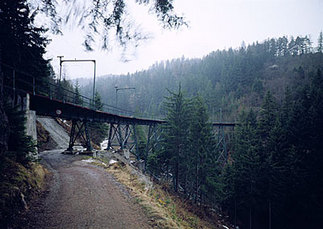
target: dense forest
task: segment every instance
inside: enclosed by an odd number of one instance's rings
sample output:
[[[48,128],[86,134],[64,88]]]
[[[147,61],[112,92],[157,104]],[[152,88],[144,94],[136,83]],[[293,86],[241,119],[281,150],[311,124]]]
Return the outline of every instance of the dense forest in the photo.
[[[23,196],[25,201],[30,201],[37,192],[42,183],[42,177],[34,171],[42,172],[41,167],[34,163],[37,153],[36,144],[31,137],[26,134],[25,124],[26,120],[25,110],[20,109],[21,106],[11,87],[12,83],[12,76],[17,79],[15,87],[19,88],[23,82],[28,82],[26,75],[37,75],[37,82],[42,85],[46,85],[47,82],[52,79],[52,73],[49,61],[43,58],[48,41],[44,36],[46,29],[34,25],[35,14],[31,14],[31,11],[26,1],[21,0],[17,1],[0,1],[0,108],[0,171],[1,175],[0,180],[0,228],[8,228],[8,224],[16,214],[24,208],[24,204],[21,200]],[[18,89],[15,94],[19,95]]]
[[[28,208],[29,201],[39,194],[43,184],[45,173],[45,169],[37,163],[37,144],[26,132],[26,112],[24,107],[26,99],[26,92],[31,92],[64,100],[68,90],[73,96],[67,101],[81,104],[83,98],[76,96],[71,92],[75,91],[77,96],[77,90],[67,80],[57,81],[49,60],[44,57],[49,40],[47,31],[57,34],[61,34],[61,26],[69,21],[78,17],[80,27],[88,26],[87,35],[84,40],[84,47],[91,51],[93,43],[100,37],[93,37],[93,32],[97,33],[98,28],[102,29],[101,37],[104,42],[102,49],[111,48],[110,40],[118,40],[115,42],[125,49],[132,44],[136,45],[142,39],[139,31],[130,31],[129,21],[125,20],[131,16],[124,10],[128,3],[117,1],[94,1],[90,8],[78,8],[75,1],[58,2],[54,0],[38,0],[34,1],[20,0],[0,0],[0,7],[0,174],[0,228],[17,228],[11,225],[18,213]],[[157,19],[165,28],[174,29],[178,28],[185,24],[183,17],[177,16],[173,10],[173,5],[171,1],[157,0],[153,8]],[[71,9],[65,16],[58,8],[63,4]],[[95,99],[95,109],[101,109],[100,97],[98,94]],[[136,1],[140,5],[147,5],[148,1]],[[115,36],[107,36],[108,31],[114,31]],[[98,125],[92,124],[91,129],[98,129]],[[101,136],[93,136],[93,139],[99,139]],[[27,226],[19,225],[19,228]],[[100,131],[95,132],[102,135]],[[80,14],[80,10],[84,12]]]
[[[241,228],[321,228],[323,208],[323,156],[322,152],[323,126],[323,35],[321,31],[315,48],[308,36],[274,38],[233,49],[215,51],[200,59],[189,59],[183,58],[157,63],[146,70],[127,75],[103,77],[98,79],[95,106],[97,110],[104,109],[102,102],[130,110],[139,115],[161,117],[168,121],[162,128],[162,134],[158,145],[150,155],[140,154],[146,160],[147,172],[159,180],[171,181],[171,187],[175,193],[200,207],[211,207],[230,216],[230,221]],[[59,84],[80,96],[70,98],[72,102],[83,105],[84,101],[80,94],[92,97],[92,85],[73,88],[68,81],[55,82],[54,77],[49,61],[43,58],[48,41],[44,35],[46,28],[35,26],[34,20],[37,14],[31,10],[29,4],[24,0],[0,2],[0,171],[2,175],[0,179],[0,226],[4,228],[18,210],[23,209],[22,195],[29,201],[37,188],[37,180],[31,172],[35,144],[25,132],[25,113],[18,109],[18,103],[13,97],[5,84],[14,72],[16,78],[25,80],[27,75],[36,75],[39,82],[50,90],[49,82]],[[219,144],[212,131],[211,121],[235,121],[237,124],[232,142],[230,154],[225,163],[219,161]],[[156,12],[166,23],[172,22],[176,26],[183,18],[167,16],[167,7],[172,10],[172,5],[166,1],[158,1]],[[121,25],[122,7],[118,7],[120,13],[110,18],[108,26],[116,28],[121,44],[128,36],[122,33]],[[99,142],[107,130],[100,125],[91,124],[90,128],[94,131],[98,129],[95,141]],[[52,1],[43,0],[44,6],[52,10]],[[116,92],[116,88],[136,88]],[[62,92],[57,91],[57,95],[63,96]]]
[[[201,206],[211,206],[228,214],[232,222],[242,228],[320,228],[322,223],[323,203],[322,199],[323,175],[322,135],[323,131],[323,75],[322,32],[316,48],[312,47],[310,39],[306,37],[269,39],[261,43],[255,43],[246,47],[213,52],[201,59],[187,59],[183,58],[159,63],[154,65],[148,70],[122,76],[102,77],[98,79],[98,89],[105,103],[115,104],[115,87],[136,87],[135,91],[128,91],[118,95],[118,106],[135,111],[144,111],[147,116],[163,117],[168,122],[162,128],[162,136],[158,146],[150,155],[143,155],[143,159],[147,160],[147,171],[159,179],[171,180],[173,190],[189,200]],[[217,140],[212,131],[211,120],[237,121],[231,152],[225,164],[218,160],[220,153]],[[85,93],[90,93],[91,85],[80,88]],[[223,111],[222,117],[219,110]]]
[[[133,111],[142,111],[148,116],[155,116],[164,115],[161,105],[167,93],[167,89],[174,90],[181,84],[184,92],[189,96],[201,95],[205,100],[211,118],[215,120],[219,119],[219,109],[222,108],[223,118],[232,121],[236,119],[239,112],[244,107],[259,108],[266,91],[270,90],[278,100],[282,101],[287,85],[293,92],[301,83],[305,83],[308,79],[308,73],[315,71],[322,66],[321,42],[316,48],[312,47],[312,42],[306,37],[269,39],[261,43],[257,42],[248,46],[243,45],[237,49],[231,49],[213,52],[201,59],[188,59],[182,58],[156,63],[147,70],[125,75],[100,77],[97,81],[97,90],[101,94],[103,102],[115,106],[116,94],[115,87],[123,88],[128,87],[135,87],[135,90],[118,91],[118,107]],[[93,91],[90,79],[87,86],[83,79],[78,81],[83,85],[80,89],[83,95],[90,96]]]

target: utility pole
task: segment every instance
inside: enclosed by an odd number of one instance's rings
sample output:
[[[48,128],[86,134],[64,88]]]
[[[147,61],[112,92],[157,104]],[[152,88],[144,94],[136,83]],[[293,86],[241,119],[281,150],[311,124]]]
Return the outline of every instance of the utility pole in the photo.
[[[61,79],[61,74],[62,66],[63,62],[93,62],[94,66],[93,84],[93,88],[92,101],[92,106],[94,106],[95,92],[96,75],[96,60],[90,60],[92,59],[87,60],[83,59],[79,60],[76,59],[72,60],[65,60],[61,59],[65,56],[58,56],[58,57],[60,60],[60,81]]]
[[[58,57],[60,62],[59,61],[60,66],[59,75],[59,81],[61,81],[62,69],[62,58],[65,56],[56,56]]]
[[[119,88],[118,88],[117,84],[115,87],[116,93],[116,102],[115,100],[116,106],[115,104],[116,108],[118,103],[118,98],[117,94],[119,90],[134,90],[137,88],[133,87]]]

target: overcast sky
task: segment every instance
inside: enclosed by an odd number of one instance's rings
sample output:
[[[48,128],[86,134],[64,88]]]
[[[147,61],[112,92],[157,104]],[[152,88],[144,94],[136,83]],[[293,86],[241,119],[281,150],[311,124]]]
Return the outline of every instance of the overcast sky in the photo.
[[[82,45],[83,37],[81,30],[70,25],[63,28],[64,36],[50,36],[52,41],[48,48],[46,57],[53,59],[52,63],[55,71],[59,71],[59,62],[57,56],[62,55],[66,59],[95,59],[97,63],[97,76],[111,74],[124,74],[146,69],[157,61],[176,58],[184,56],[188,58],[202,57],[214,50],[239,47],[243,41],[247,44],[257,41],[262,41],[268,38],[290,35],[295,37],[299,35],[310,35],[313,42],[317,42],[319,32],[323,30],[323,0],[174,0],[176,12],[183,14],[189,23],[189,28],[183,28],[177,31],[170,31],[161,29],[153,15],[147,15],[147,9],[143,6],[136,7],[131,3],[129,11],[136,13],[138,22],[142,24],[142,28],[153,37],[149,40],[144,42],[135,51],[129,50],[126,58],[132,61],[122,62],[122,49],[114,48],[111,52],[101,51],[98,46],[94,52],[85,52]],[[93,64],[89,63],[74,64],[65,62],[63,69],[68,79],[83,77],[93,77]],[[135,0],[129,0],[126,2],[135,2]]]

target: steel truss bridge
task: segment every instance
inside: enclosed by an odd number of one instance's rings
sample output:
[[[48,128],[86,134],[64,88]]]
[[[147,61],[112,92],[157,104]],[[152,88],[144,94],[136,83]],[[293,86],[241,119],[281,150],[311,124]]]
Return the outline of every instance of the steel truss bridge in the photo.
[[[54,117],[72,121],[68,151],[72,151],[74,145],[77,139],[82,138],[87,150],[92,150],[91,137],[88,130],[90,122],[108,123],[110,126],[108,136],[108,149],[111,149],[113,143],[118,145],[122,149],[127,148],[139,158],[137,126],[147,126],[146,136],[145,159],[157,147],[160,140],[162,128],[161,127],[166,121],[149,117],[141,117],[130,111],[103,103],[103,110],[94,110],[93,99],[81,95],[82,105],[76,104],[76,96],[75,92],[62,87],[61,83],[54,80],[45,83],[41,81],[37,77],[0,62],[1,88],[9,98],[13,106],[20,106],[22,110],[30,109],[36,111],[37,115]],[[213,122],[212,124],[217,144],[217,148],[220,152],[218,160],[223,164],[227,162],[231,146],[226,143],[231,140],[233,134],[232,130],[236,124],[233,122]]]

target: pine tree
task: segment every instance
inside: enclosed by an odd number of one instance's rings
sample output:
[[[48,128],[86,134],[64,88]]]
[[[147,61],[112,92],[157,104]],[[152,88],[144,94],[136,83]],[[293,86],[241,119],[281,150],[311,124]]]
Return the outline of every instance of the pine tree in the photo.
[[[79,87],[78,80],[75,85],[74,94],[75,92],[74,97],[74,103],[79,105],[83,105],[83,101],[79,90],[80,86]]]
[[[94,109],[97,110],[103,111],[103,108],[104,104],[102,102],[101,95],[97,92],[99,91],[96,91],[94,101]]]
[[[2,49],[2,61],[11,66],[13,66],[22,71],[35,76],[38,83],[46,84],[49,74],[48,61],[43,58],[46,46],[48,42],[46,38],[41,35],[47,31],[40,27],[36,27],[34,24],[36,13],[31,13],[27,1],[24,0],[10,1],[5,0],[0,2],[0,28],[1,26],[0,35],[0,45]],[[32,79],[28,78],[24,75],[16,75],[24,80],[31,83]]]
[[[318,41],[317,52],[322,53],[323,51],[323,32],[321,31],[319,35]]]
[[[266,216],[269,227],[277,227],[278,223],[277,219],[282,213],[280,205],[285,195],[287,180],[286,174],[289,167],[289,163],[288,154],[286,150],[286,123],[288,123],[288,119],[291,109],[290,98],[287,89],[286,99],[282,110],[279,106],[269,91],[266,95],[262,106],[260,112],[258,120],[258,128],[257,132],[259,136],[259,150],[261,153],[261,176],[259,184],[261,188],[261,203],[263,206],[263,215]]]
[[[217,175],[212,169],[215,164],[215,162],[212,157],[213,152],[214,148],[214,143],[212,140],[211,126],[208,120],[208,116],[205,104],[201,96],[198,96],[193,99],[192,106],[192,111],[190,127],[189,142],[189,154],[187,160],[188,168],[187,172],[188,172],[190,188],[196,203],[198,199],[203,200],[203,197],[213,194],[215,190],[211,193],[207,193],[207,189],[209,191],[216,186],[215,182]]]
[[[265,96],[263,104],[260,111],[258,123],[258,130],[260,137],[264,145],[268,141],[268,137],[271,130],[274,126],[276,121],[277,115],[277,105],[274,98],[272,94],[268,91]]]
[[[44,90],[49,74],[48,61],[43,58],[48,40],[43,35],[45,29],[38,27],[34,25],[34,19],[37,13],[31,13],[28,3],[24,0],[8,1],[0,1],[0,65],[0,78],[4,84],[7,83],[5,77],[12,74],[12,69],[4,66],[11,66],[23,73],[16,74],[16,87],[19,88],[24,81],[24,86],[32,84],[33,79],[26,76],[25,72],[34,76],[38,85],[42,85]],[[0,99],[1,137],[0,143],[1,145],[1,154],[5,150],[17,150],[17,160],[22,162],[26,159],[27,151],[32,152],[33,145],[24,132],[24,120],[23,115],[4,106],[9,101],[8,96],[3,96],[1,91]],[[18,141],[17,146],[12,145],[12,141]],[[7,141],[10,141],[10,146],[8,147]],[[7,116],[4,112],[8,112]]]
[[[26,119],[24,111],[18,111],[17,108],[12,108],[11,104],[6,104],[5,110],[8,116],[10,128],[8,146],[8,151],[5,156],[10,157],[14,160],[20,163],[25,164],[31,159],[30,155],[36,153],[35,144],[32,140],[32,137],[27,135],[26,132],[25,125]]]
[[[167,110],[166,123],[163,128],[164,137],[163,146],[163,152],[168,159],[173,178],[174,189],[176,193],[179,188],[179,182],[185,183],[185,176],[187,168],[185,164],[186,155],[187,151],[188,141],[187,137],[189,133],[189,101],[185,99],[182,91],[180,85],[177,93],[169,91],[171,95],[165,99],[167,99],[165,105]]]
[[[231,206],[235,205],[238,209],[249,213],[249,225],[251,225],[253,220],[253,216],[256,207],[259,202],[258,194],[259,192],[259,183],[261,175],[261,156],[259,153],[259,143],[257,135],[257,125],[255,113],[252,110],[247,113],[243,112],[240,118],[240,125],[236,129],[236,136],[235,151],[233,155],[233,161],[231,171],[226,175],[231,175],[226,181],[234,187],[226,186],[226,192],[233,194],[229,200],[231,202]]]
[[[293,135],[291,141],[292,144],[291,149],[295,148],[297,162],[294,166],[297,172],[297,178],[298,185],[294,185],[294,192],[295,198],[302,193],[308,193],[308,195],[298,199],[298,206],[301,208],[299,213],[301,217],[307,218],[314,222],[319,223],[319,212],[322,211],[322,200],[319,193],[322,192],[322,180],[323,170],[321,166],[323,162],[322,151],[323,116],[323,83],[321,71],[319,69],[316,74],[312,79],[310,85],[304,87],[300,98],[295,107],[293,118],[291,125],[293,125]]]

